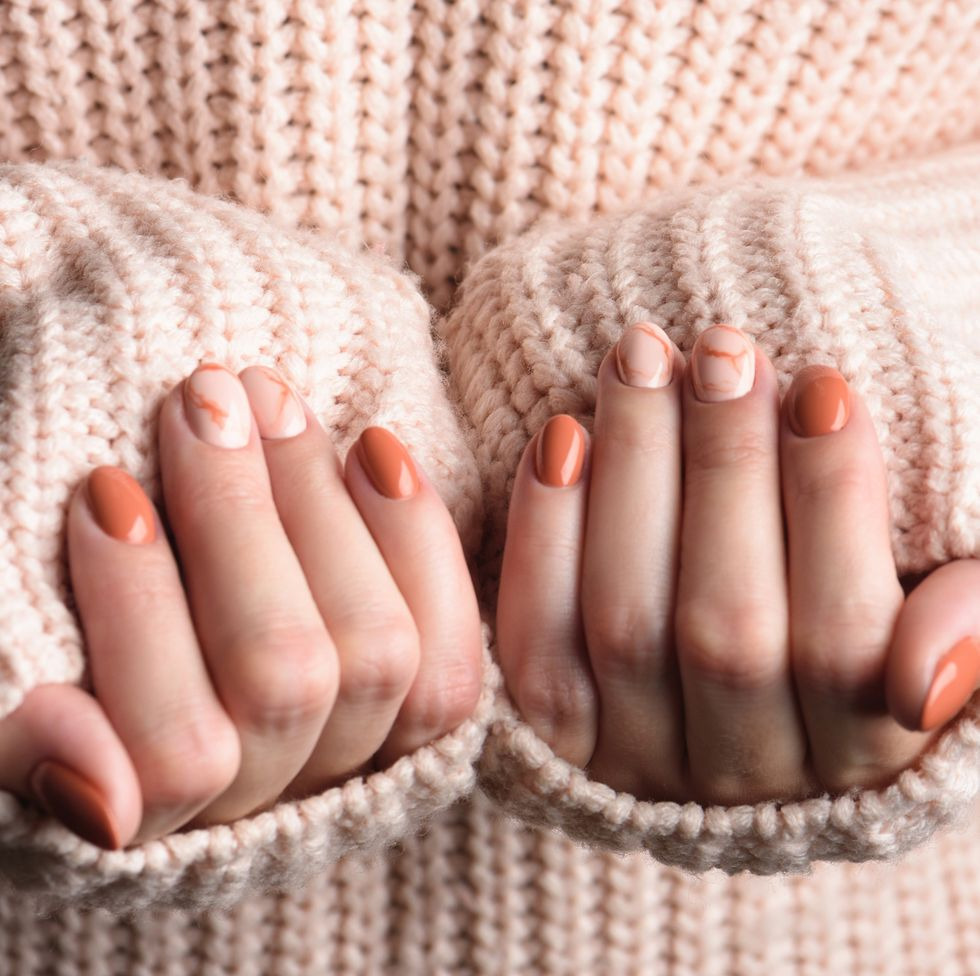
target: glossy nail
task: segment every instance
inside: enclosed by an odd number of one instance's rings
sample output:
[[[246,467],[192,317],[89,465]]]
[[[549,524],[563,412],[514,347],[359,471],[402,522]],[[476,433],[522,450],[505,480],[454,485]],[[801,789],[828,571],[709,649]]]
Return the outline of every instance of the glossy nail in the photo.
[[[583,466],[585,450],[585,438],[583,428],[569,415],[560,414],[553,417],[546,423],[538,438],[535,461],[537,477],[545,485],[557,487],[565,487],[575,484],[579,479]]]
[[[623,383],[633,387],[658,388],[665,386],[671,382],[673,354],[670,341],[663,329],[652,323],[638,323],[627,330],[616,345],[616,363],[620,379]]]
[[[115,850],[121,847],[119,829],[105,799],[97,788],[86,779],[70,768],[53,760],[45,760],[38,764],[30,778],[30,786],[41,805],[49,815],[60,821],[70,830],[83,839],[104,849]]]
[[[299,398],[277,371],[267,366],[257,366],[244,370],[239,378],[246,391],[261,437],[265,439],[283,439],[298,435],[306,429],[307,421]]]
[[[85,484],[89,506],[99,527],[114,539],[133,544],[145,544],[154,542],[156,534],[153,506],[136,480],[125,471],[111,466],[100,466],[91,471]]]
[[[696,398],[706,402],[716,402],[740,398],[752,389],[755,377],[755,360],[754,347],[747,335],[735,327],[725,324],[720,324],[708,328],[698,336],[693,348],[691,360],[692,381]]]
[[[939,660],[932,683],[924,704],[919,726],[921,731],[927,731],[945,723],[955,716],[972,696],[980,673],[980,639],[968,636],[959,641]]]
[[[833,367],[822,365],[810,365],[801,370],[795,378],[787,395],[790,401],[788,415],[791,429],[799,436],[808,437],[819,436],[840,430],[846,425],[850,415],[850,398],[849,387],[843,376]]]
[[[183,387],[185,409],[190,426],[196,435],[206,443],[223,448],[240,448],[247,445],[250,437],[252,414],[246,391],[236,375],[223,366],[215,363],[205,363],[198,367],[185,382]]]
[[[381,494],[391,499],[403,499],[411,497],[418,491],[420,484],[414,465],[408,452],[395,435],[381,427],[374,426],[364,429],[357,442],[358,457],[374,486]]]

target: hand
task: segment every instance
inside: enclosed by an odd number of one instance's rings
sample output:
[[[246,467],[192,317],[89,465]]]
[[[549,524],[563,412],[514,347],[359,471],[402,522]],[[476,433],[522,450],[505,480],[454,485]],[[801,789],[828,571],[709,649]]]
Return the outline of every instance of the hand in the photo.
[[[603,783],[645,799],[736,805],[885,785],[920,755],[976,688],[980,643],[963,639],[980,634],[980,561],[966,560],[940,567],[906,599],[891,552],[885,468],[866,405],[833,368],[809,366],[796,376],[781,408],[775,370],[765,355],[738,329],[716,325],[697,339],[689,366],[661,328],[631,329],[617,345],[633,387],[620,379],[615,345],[600,366],[593,436],[567,414],[552,418],[528,443],[518,469],[510,505],[497,612],[497,645],[508,689],[524,718],[555,752]],[[956,682],[925,709],[929,732],[920,731],[923,706],[937,662],[957,644]],[[810,432],[790,426],[795,405]]]
[[[391,499],[376,490],[357,449],[350,451],[342,467],[329,437],[305,403],[270,368],[250,366],[237,377],[224,367],[205,363],[167,395],[160,412],[159,443],[164,496],[175,543],[136,481],[118,468],[100,467],[90,475],[91,503],[81,484],[70,502],[68,529],[71,580],[86,639],[95,697],[72,685],[38,686],[0,726],[0,764],[6,788],[31,797],[31,772],[43,758],[64,764],[79,796],[52,800],[49,810],[87,839],[108,848],[150,840],[179,828],[225,823],[272,806],[277,800],[301,798],[393,761],[453,729],[474,711],[481,685],[481,633],[476,597],[452,517],[424,474],[384,428],[367,428],[358,442],[376,455],[382,488],[411,496]]]

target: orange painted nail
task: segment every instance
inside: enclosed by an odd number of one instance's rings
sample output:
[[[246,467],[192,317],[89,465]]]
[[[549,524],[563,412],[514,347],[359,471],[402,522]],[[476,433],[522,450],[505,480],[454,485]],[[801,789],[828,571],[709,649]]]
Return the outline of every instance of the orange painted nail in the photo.
[[[114,539],[134,544],[153,543],[156,534],[153,508],[138,482],[123,470],[109,466],[99,466],[90,473],[86,481],[89,505],[99,527]]]
[[[976,688],[980,667],[980,639],[966,636],[944,655],[938,663],[932,683],[924,704],[919,725],[921,731],[927,731],[947,722],[957,714],[971,697]]]
[[[795,378],[789,394],[790,400],[788,418],[792,429],[798,436],[807,437],[819,436],[840,430],[846,425],[850,415],[850,396],[848,384],[842,375],[834,368],[823,365],[812,365],[804,368]]]
[[[585,449],[585,436],[582,428],[571,416],[562,414],[553,417],[546,423],[538,439],[536,454],[536,468],[538,479],[548,486],[563,487],[575,484],[578,480],[583,466]]]
[[[107,803],[99,790],[81,775],[61,763],[51,760],[45,760],[38,764],[30,778],[31,788],[47,813],[60,821],[71,831],[86,841],[107,850],[115,850],[121,847],[119,829]]]
[[[420,484],[414,465],[408,452],[395,435],[384,428],[375,426],[364,429],[357,442],[358,456],[375,488],[383,495],[392,499],[403,499],[411,497],[418,491]]]

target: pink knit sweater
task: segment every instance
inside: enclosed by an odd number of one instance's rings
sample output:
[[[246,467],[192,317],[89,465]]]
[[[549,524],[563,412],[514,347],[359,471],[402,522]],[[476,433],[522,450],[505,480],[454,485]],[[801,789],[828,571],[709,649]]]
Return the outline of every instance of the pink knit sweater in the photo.
[[[39,683],[89,680],[62,547],[66,503],[75,484],[96,464],[124,466],[161,503],[153,423],[162,394],[206,356],[237,370],[252,363],[276,364],[311,404],[344,455],[365,425],[384,424],[401,438],[443,496],[481,581],[485,687],[475,715],[453,732],[368,778],[219,827],[186,831],[115,853],[92,848],[19,797],[0,792],[0,973],[504,973],[980,973],[979,695],[920,760],[884,790],[735,808],[652,802],[610,790],[554,756],[513,708],[496,663],[493,622],[509,487],[525,443],[553,412],[569,412],[590,429],[598,362],[632,321],[656,320],[686,353],[703,327],[724,320],[749,331],[776,366],[782,392],[804,363],[833,363],[865,399],[877,427],[888,472],[896,565],[906,574],[980,550],[980,110],[980,9],[974,3],[621,2],[617,0],[291,3],[9,3],[0,12],[0,339],[0,719]]]

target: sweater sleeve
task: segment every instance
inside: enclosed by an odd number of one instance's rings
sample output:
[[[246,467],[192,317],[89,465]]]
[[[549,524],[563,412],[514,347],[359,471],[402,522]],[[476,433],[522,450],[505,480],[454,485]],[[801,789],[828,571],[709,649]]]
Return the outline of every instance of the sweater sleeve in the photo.
[[[930,158],[835,179],[744,179],[661,195],[647,206],[582,223],[550,220],[485,255],[468,270],[453,311],[438,328],[446,340],[451,376],[486,488],[487,530],[479,561],[485,586],[480,600],[494,620],[509,497],[517,464],[528,441],[553,413],[568,412],[592,432],[598,364],[628,326],[645,319],[659,323],[687,356],[701,330],[722,321],[749,332],[776,367],[782,396],[797,371],[810,362],[834,365],[863,397],[875,422],[887,468],[894,558],[900,575],[927,571],[955,558],[980,556],[980,144]],[[882,790],[853,789],[846,794],[739,806],[680,804],[616,792],[556,756],[521,718],[498,672],[496,714],[477,770],[481,787],[507,809],[530,823],[554,825],[591,846],[623,852],[644,849],[663,862],[696,872],[808,873],[814,860],[890,860],[926,840],[939,826],[962,825],[978,789],[980,698],[978,694],[917,761]]]
[[[80,626],[72,600],[64,533],[68,500],[77,483],[97,464],[119,465],[137,478],[157,507],[163,505],[154,420],[165,394],[206,357],[237,371],[256,362],[276,366],[296,386],[332,436],[341,458],[368,424],[382,424],[395,432],[423,467],[451,512],[470,559],[482,527],[482,496],[478,473],[449,400],[427,305],[411,279],[377,254],[358,253],[316,233],[289,230],[230,201],[198,195],[185,184],[76,161],[0,166],[0,719],[14,711],[33,687],[47,683],[74,683],[91,691]],[[118,851],[104,851],[79,838],[26,799],[0,790],[0,884],[30,898],[45,913],[69,905],[129,914],[149,905],[188,909],[223,908],[251,893],[297,889],[348,851],[381,849],[402,839],[474,787],[475,763],[485,738],[494,694],[487,684],[473,716],[450,733],[383,769],[305,799],[284,802],[233,823],[179,832]],[[487,621],[483,621],[484,675],[492,675]]]

